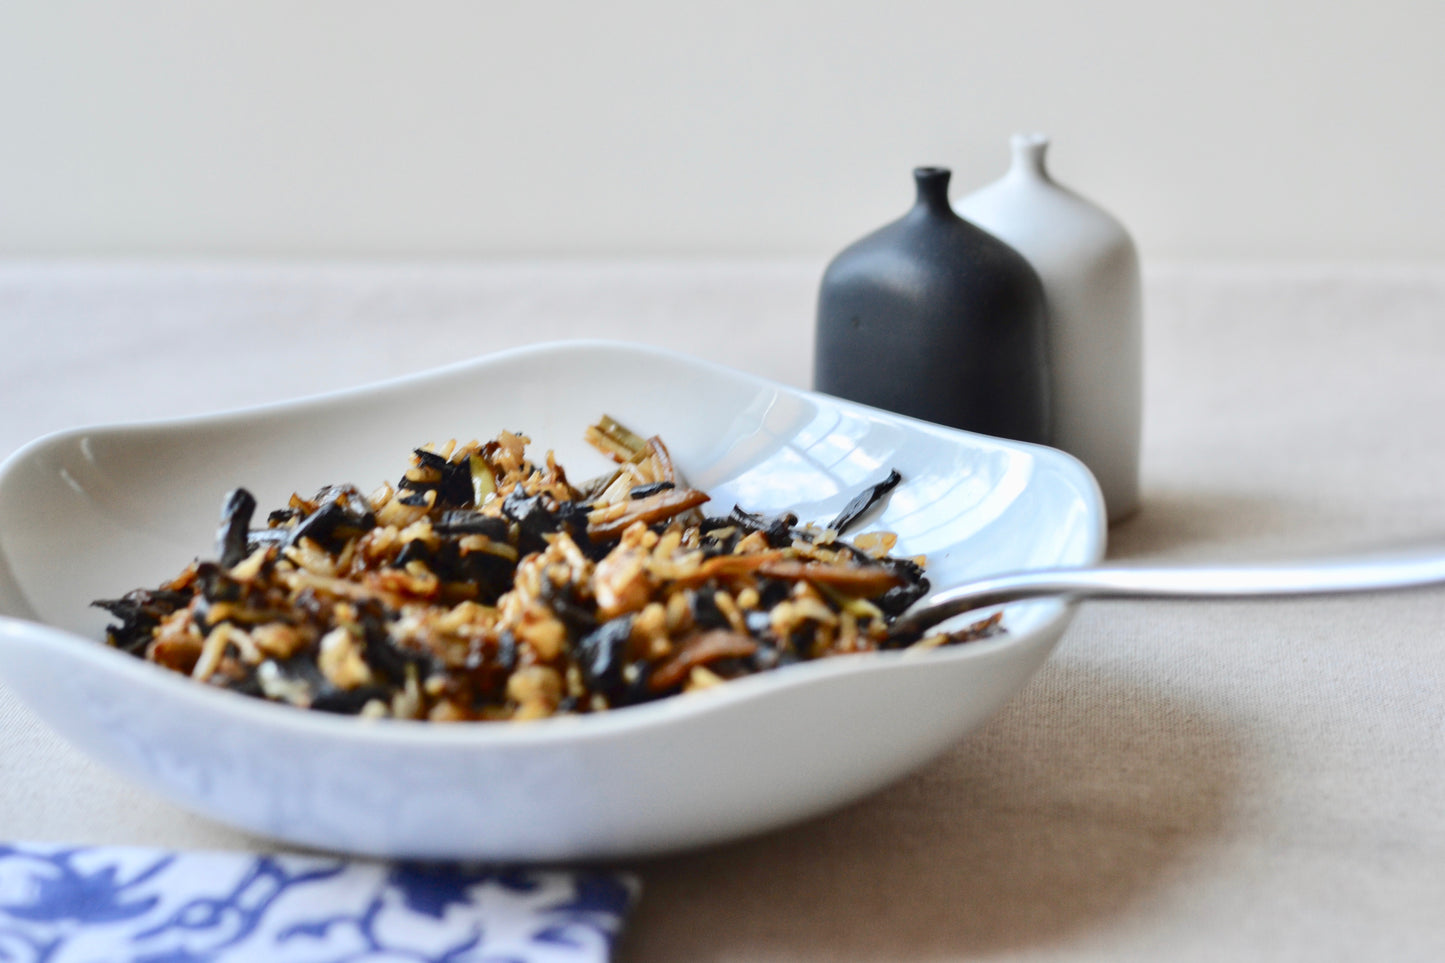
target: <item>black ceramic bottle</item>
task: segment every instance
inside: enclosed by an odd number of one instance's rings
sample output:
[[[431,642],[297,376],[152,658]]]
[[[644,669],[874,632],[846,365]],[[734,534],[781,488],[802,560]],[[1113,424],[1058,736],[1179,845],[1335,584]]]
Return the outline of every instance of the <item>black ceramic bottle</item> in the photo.
[[[917,201],[907,215],[850,245],[829,264],[820,286],[814,360],[814,387],[820,391],[948,426],[1031,442],[1049,443],[1047,322],[1041,282],[1032,267],[1013,248],[953,213],[947,194],[950,171],[940,168],[916,168]]]

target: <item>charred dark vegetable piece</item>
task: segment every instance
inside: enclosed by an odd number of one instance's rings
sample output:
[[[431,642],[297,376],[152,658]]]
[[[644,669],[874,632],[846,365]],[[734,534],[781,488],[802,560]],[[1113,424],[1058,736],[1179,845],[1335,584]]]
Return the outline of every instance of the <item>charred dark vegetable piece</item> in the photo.
[[[708,557],[728,555],[733,552],[738,542],[745,534],[731,519],[725,517],[711,516],[704,519],[700,526],[700,544]]]
[[[245,610],[245,586],[228,574],[227,570],[212,562],[202,562],[197,566],[195,584],[198,596],[193,619],[205,630],[224,621],[238,621],[238,610]],[[213,611],[220,606],[220,615]]]
[[[492,604],[511,587],[516,565],[506,558],[486,552],[473,552],[459,556],[453,546],[445,546],[440,559],[433,567],[440,576],[448,580],[467,583],[476,586],[478,603]]]
[[[393,567],[404,568],[411,562],[419,561],[434,569],[438,567],[434,564],[435,555],[422,539],[414,539],[406,543],[393,561]]]
[[[240,582],[228,575],[225,569],[215,563],[203,562],[196,567],[196,583],[199,589],[199,594],[207,601],[216,603],[240,601],[244,590]]]
[[[555,513],[560,525],[566,529],[576,540],[586,541],[587,528],[589,516],[592,506],[579,501],[564,501],[557,504]]]
[[[288,544],[295,545],[303,538],[309,538],[324,546],[329,547],[365,533],[375,526],[376,520],[365,495],[352,485],[328,487],[319,492],[316,500],[322,504],[290,531]]]
[[[544,536],[559,531],[559,520],[548,507],[548,496],[541,493],[528,497],[519,486],[503,499],[502,510],[505,516],[518,524],[522,536],[518,547],[521,552],[542,551],[546,545]]]
[[[115,600],[98,600],[90,604],[106,610],[121,621],[121,626],[110,626],[109,633],[112,644],[123,651],[138,655],[142,654],[151,638],[151,633],[162,619],[188,604],[191,597],[188,593],[162,589],[154,590],[136,589]]]
[[[783,547],[791,542],[793,528],[797,525],[798,519],[794,513],[786,513],[776,516],[769,516],[759,513],[748,512],[735,505],[728,518],[729,523],[737,526],[747,532],[762,532],[771,547]]]
[[[473,534],[484,536],[495,541],[506,541],[509,533],[509,524],[504,519],[470,510],[450,510],[442,513],[440,519],[432,525],[437,534],[448,536],[457,536]]]
[[[413,449],[413,459],[415,466],[431,477],[421,479],[411,478],[416,469],[410,470],[399,479],[396,485],[398,490],[420,493],[439,490],[441,486],[441,472],[446,463],[446,459],[436,453],[421,449]]]
[[[567,628],[573,637],[583,636],[592,632],[598,626],[598,619],[589,609],[589,605],[578,600],[576,587],[571,585],[559,585],[545,579],[542,584],[541,596],[553,613]]]
[[[546,549],[545,536],[565,530],[583,551],[592,554],[592,545],[588,533],[588,512],[591,506],[581,504],[575,501],[554,501],[543,492],[529,497],[519,488],[514,489],[503,501],[502,510],[506,517],[517,523],[520,533],[517,549],[524,554]]]
[[[903,558],[890,558],[879,561],[881,565],[893,573],[901,580],[901,584],[887,591],[877,602],[880,609],[891,618],[895,618],[928,592],[931,583],[925,576],[921,566],[909,559]]]
[[[414,449],[413,454],[419,467],[436,473],[439,477],[434,481],[416,481],[404,476],[397,486],[419,492],[436,489],[440,504],[459,508],[472,503],[474,494],[471,461],[466,457],[452,462],[440,454],[422,448]]]
[[[645,660],[639,659],[629,663],[623,670],[624,687],[620,693],[608,700],[613,707],[636,705],[657,700],[663,693],[654,692],[650,686],[651,665]]]
[[[474,492],[471,465],[468,459],[452,462],[447,462],[442,469],[442,477],[439,489],[439,497],[444,504],[460,507],[473,503]]]
[[[766,609],[770,609],[788,598],[791,593],[791,585],[783,580],[765,578],[760,580],[759,591],[761,606]]]
[[[406,668],[409,664],[415,664],[425,675],[425,669],[431,665],[431,657],[418,653],[404,650],[397,646],[387,631],[383,614],[375,610],[362,613],[361,623],[363,627],[364,647],[368,663],[397,685],[405,682]]]
[[[502,510],[507,517],[518,523],[523,532],[539,536],[545,534],[550,534],[556,531],[556,521],[546,504],[547,496],[541,493],[529,496],[519,487],[508,494],[503,501]]]
[[[624,687],[623,671],[633,619],[631,615],[615,618],[599,626],[582,638],[578,645],[579,655],[579,664],[585,679],[594,690],[610,697],[616,696]]]
[[[368,685],[349,690],[329,688],[316,696],[311,703],[311,709],[330,713],[353,715],[357,714],[373,699],[389,703],[389,691],[384,686]]]
[[[300,683],[313,698],[320,693],[336,690],[319,669],[313,656],[309,654],[300,654],[288,659],[277,660],[274,662],[281,676],[287,680]]]
[[[250,523],[257,504],[253,495],[244,488],[236,488],[227,495],[222,509],[220,526],[217,532],[217,555],[222,566],[230,568],[246,558]]]
[[[659,481],[648,484],[633,487],[629,492],[629,497],[633,499],[643,498],[657,493],[663,491],[675,488],[675,484],[670,481]]]
[[[333,531],[344,522],[344,511],[332,500],[323,504],[292,529],[288,543],[295,545],[305,537],[324,545],[328,544]]]
[[[903,478],[897,470],[891,470],[886,479],[864,490],[854,497],[828,526],[840,534],[844,532],[886,494],[898,485]]]
[[[895,618],[899,616],[928,592],[929,584],[928,579],[923,579],[916,583],[901,585],[890,590],[877,601],[878,606],[889,618]]]
[[[438,490],[440,486],[440,481],[418,481],[404,476],[395,484],[399,492],[413,493],[410,497],[414,497],[418,494]]]
[[[448,463],[447,459],[439,454],[423,448],[417,448],[413,450],[413,455],[422,467],[439,471],[443,470]]]
[[[258,548],[264,546],[283,546],[289,543],[291,535],[291,528],[266,528],[264,529],[252,529],[247,535],[247,546],[248,552],[254,551]]]
[[[693,620],[697,627],[707,629],[727,629],[731,628],[731,623],[718,607],[712,592],[706,591],[688,591],[687,595]]]

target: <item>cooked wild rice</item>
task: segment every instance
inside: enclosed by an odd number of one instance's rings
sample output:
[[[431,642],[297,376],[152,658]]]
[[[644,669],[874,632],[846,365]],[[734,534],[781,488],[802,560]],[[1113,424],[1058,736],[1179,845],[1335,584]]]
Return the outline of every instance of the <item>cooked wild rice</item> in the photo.
[[[686,487],[659,438],[642,439],[608,417],[587,431],[587,440],[618,463],[613,473],[574,487],[550,451],[539,465],[527,458],[527,437],[506,431],[490,442],[417,448],[403,477],[367,496],[351,485],[331,486],[270,513],[263,528],[250,528],[256,499],[240,488],[225,500],[215,560],[195,562],[165,585],[97,603],[121,621],[107,632],[110,644],[202,682],[292,705],[335,712],[441,721],[522,719],[605,710],[693,690],[777,666],[839,654],[964,641],[996,631],[997,618],[944,637],[901,639],[890,634],[890,623],[928,588],[920,560],[890,557],[894,537],[874,532],[845,543],[839,535],[867,506],[856,499],[830,527],[800,526],[792,513],[770,518],[734,508],[726,517],[704,516],[705,493]],[[860,497],[870,503],[898,482],[894,473]]]

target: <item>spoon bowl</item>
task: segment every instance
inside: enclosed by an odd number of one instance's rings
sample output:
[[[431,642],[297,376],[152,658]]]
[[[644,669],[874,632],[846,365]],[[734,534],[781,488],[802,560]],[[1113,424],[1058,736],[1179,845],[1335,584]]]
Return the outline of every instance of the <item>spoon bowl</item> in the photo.
[[[104,646],[105,614],[88,603],[166,579],[211,545],[218,508],[228,489],[243,484],[267,507],[338,481],[370,486],[399,474],[418,443],[490,436],[502,428],[524,431],[579,478],[605,466],[580,435],[603,412],[666,441],[682,474],[714,498],[708,510],[792,511],[805,521],[831,519],[856,492],[896,467],[905,479],[856,529],[896,532],[897,554],[926,556],[933,586],[947,586],[1002,570],[1092,565],[1103,555],[1105,517],[1096,485],[1081,464],[1058,451],[959,432],[783,386],[657,349],[588,341],[525,349],[359,390],[246,411],[164,423],[74,430],[35,441],[0,465],[0,676],[35,712],[83,751],[175,803],[242,829],[299,845],[376,856],[544,861],[633,856],[720,842],[816,815],[882,787],[929,760],[987,720],[1042,664],[1069,621],[1070,604],[1049,598],[1009,606],[1001,636],[918,655],[891,651],[794,665],[655,703],[526,723],[445,724],[338,717],[265,702],[197,683]]]

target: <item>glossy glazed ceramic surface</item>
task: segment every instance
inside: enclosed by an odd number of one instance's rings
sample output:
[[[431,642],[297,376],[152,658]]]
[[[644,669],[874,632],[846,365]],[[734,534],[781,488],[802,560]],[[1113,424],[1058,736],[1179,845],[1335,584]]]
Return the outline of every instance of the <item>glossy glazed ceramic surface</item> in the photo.
[[[885,785],[944,749],[989,717],[1044,661],[1070,615],[1061,602],[1029,603],[1006,610],[1007,636],[945,651],[848,657],[788,668],[687,696],[603,714],[520,725],[364,721],[301,711],[202,686],[101,645],[106,617],[88,601],[160,582],[210,547],[222,496],[237,483],[250,487],[265,508],[332,482],[354,481],[365,490],[403,471],[411,448],[428,440],[487,438],[503,427],[526,432],[580,478],[605,464],[580,438],[601,412],[666,440],[681,471],[714,497],[710,509],[792,510],[805,520],[830,518],[854,492],[896,466],[906,480],[863,526],[897,532],[901,554],[926,554],[934,587],[998,570],[1095,562],[1103,553],[1103,510],[1096,486],[1081,464],[1054,450],[967,434],[782,386],[668,352],[591,341],[519,350],[374,387],[238,413],[160,424],[83,429],[41,438],[0,467],[0,614],[0,672],[37,713],[92,756],[185,806],[250,831],[308,846],[386,856],[547,860],[638,854],[702,845],[774,827],[822,812]]]

